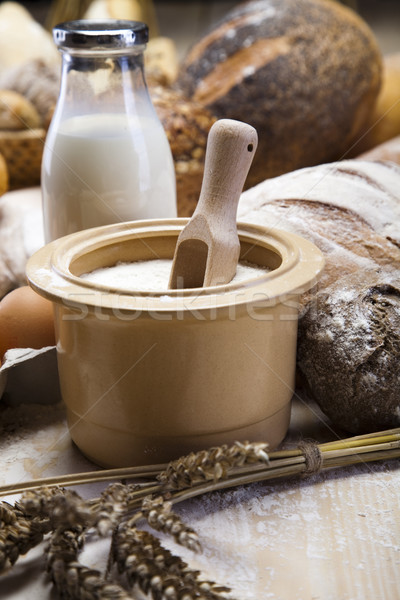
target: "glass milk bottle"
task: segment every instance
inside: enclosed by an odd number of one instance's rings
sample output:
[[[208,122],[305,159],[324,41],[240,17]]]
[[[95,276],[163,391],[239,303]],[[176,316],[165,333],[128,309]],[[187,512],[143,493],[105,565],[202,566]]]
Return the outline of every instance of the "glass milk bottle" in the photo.
[[[42,190],[45,234],[46,242],[76,231],[96,226],[130,220],[176,216],[176,195],[174,165],[166,135],[153,107],[144,78],[143,53],[148,37],[148,27],[142,22],[112,20],[101,21],[80,20],[60,24],[53,29],[54,39],[62,55],[62,72],[59,98],[47,136],[42,163]]]

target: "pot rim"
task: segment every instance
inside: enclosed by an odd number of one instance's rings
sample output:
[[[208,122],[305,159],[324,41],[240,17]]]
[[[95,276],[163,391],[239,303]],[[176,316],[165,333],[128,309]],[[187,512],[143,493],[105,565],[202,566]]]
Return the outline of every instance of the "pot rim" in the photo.
[[[199,288],[173,290],[167,289],[159,292],[149,291],[128,291],[87,281],[71,272],[71,264],[85,254],[115,243],[122,243],[137,237],[146,245],[146,239],[159,236],[178,236],[188,219],[165,219],[132,221],[103,226],[76,232],[56,240],[43,247],[30,257],[27,264],[26,273],[29,285],[42,296],[56,303],[90,309],[115,310],[172,313],[188,310],[204,310],[257,303],[269,301],[273,306],[289,296],[299,295],[310,289],[320,277],[325,261],[322,253],[313,243],[293,233],[263,226],[237,222],[239,239],[243,242],[269,250],[278,255],[281,261],[278,267],[242,282]]]

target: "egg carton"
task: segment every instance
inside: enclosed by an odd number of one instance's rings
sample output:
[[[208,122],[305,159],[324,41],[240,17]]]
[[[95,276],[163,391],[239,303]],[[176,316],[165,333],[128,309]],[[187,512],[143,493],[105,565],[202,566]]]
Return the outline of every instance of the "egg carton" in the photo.
[[[53,345],[38,350],[26,348],[11,349],[6,352],[0,371],[0,402],[8,405],[27,404],[53,404],[61,401],[57,364],[56,349]]]

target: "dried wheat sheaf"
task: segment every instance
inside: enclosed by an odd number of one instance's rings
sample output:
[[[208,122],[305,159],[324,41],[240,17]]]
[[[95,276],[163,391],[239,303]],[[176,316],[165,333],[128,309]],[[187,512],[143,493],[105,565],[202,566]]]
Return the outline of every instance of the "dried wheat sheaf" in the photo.
[[[204,579],[199,572],[164,547],[156,532],[172,537],[177,543],[195,552],[202,551],[198,534],[173,511],[174,504],[198,495],[254,482],[299,475],[309,476],[324,469],[366,462],[392,459],[400,457],[400,428],[322,444],[302,441],[297,448],[267,453],[267,444],[243,442],[190,454],[164,466],[108,470],[50,478],[0,487],[0,495],[22,493],[21,497],[13,506],[5,502],[0,503],[0,573],[12,568],[18,558],[46,539],[46,568],[61,600],[122,600],[141,597],[146,594],[155,600],[213,600],[232,599],[229,588]],[[110,547],[107,568],[104,573],[86,566],[78,561],[85,542],[85,537],[110,537]],[[136,480],[136,483],[111,483],[98,498],[86,500],[67,486],[96,481],[108,481],[114,479]]]

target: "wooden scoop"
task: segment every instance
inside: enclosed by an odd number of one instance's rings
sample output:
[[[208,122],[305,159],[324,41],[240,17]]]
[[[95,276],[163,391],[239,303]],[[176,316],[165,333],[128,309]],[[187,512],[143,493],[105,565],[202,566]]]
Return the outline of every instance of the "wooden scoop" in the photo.
[[[240,247],[236,223],[237,206],[257,145],[257,131],[246,123],[222,118],[214,124],[210,130],[207,143],[204,174],[200,196],[193,216],[179,235],[175,251],[169,283],[169,288],[174,289],[202,287],[220,285],[230,282],[235,275],[240,251]]]

